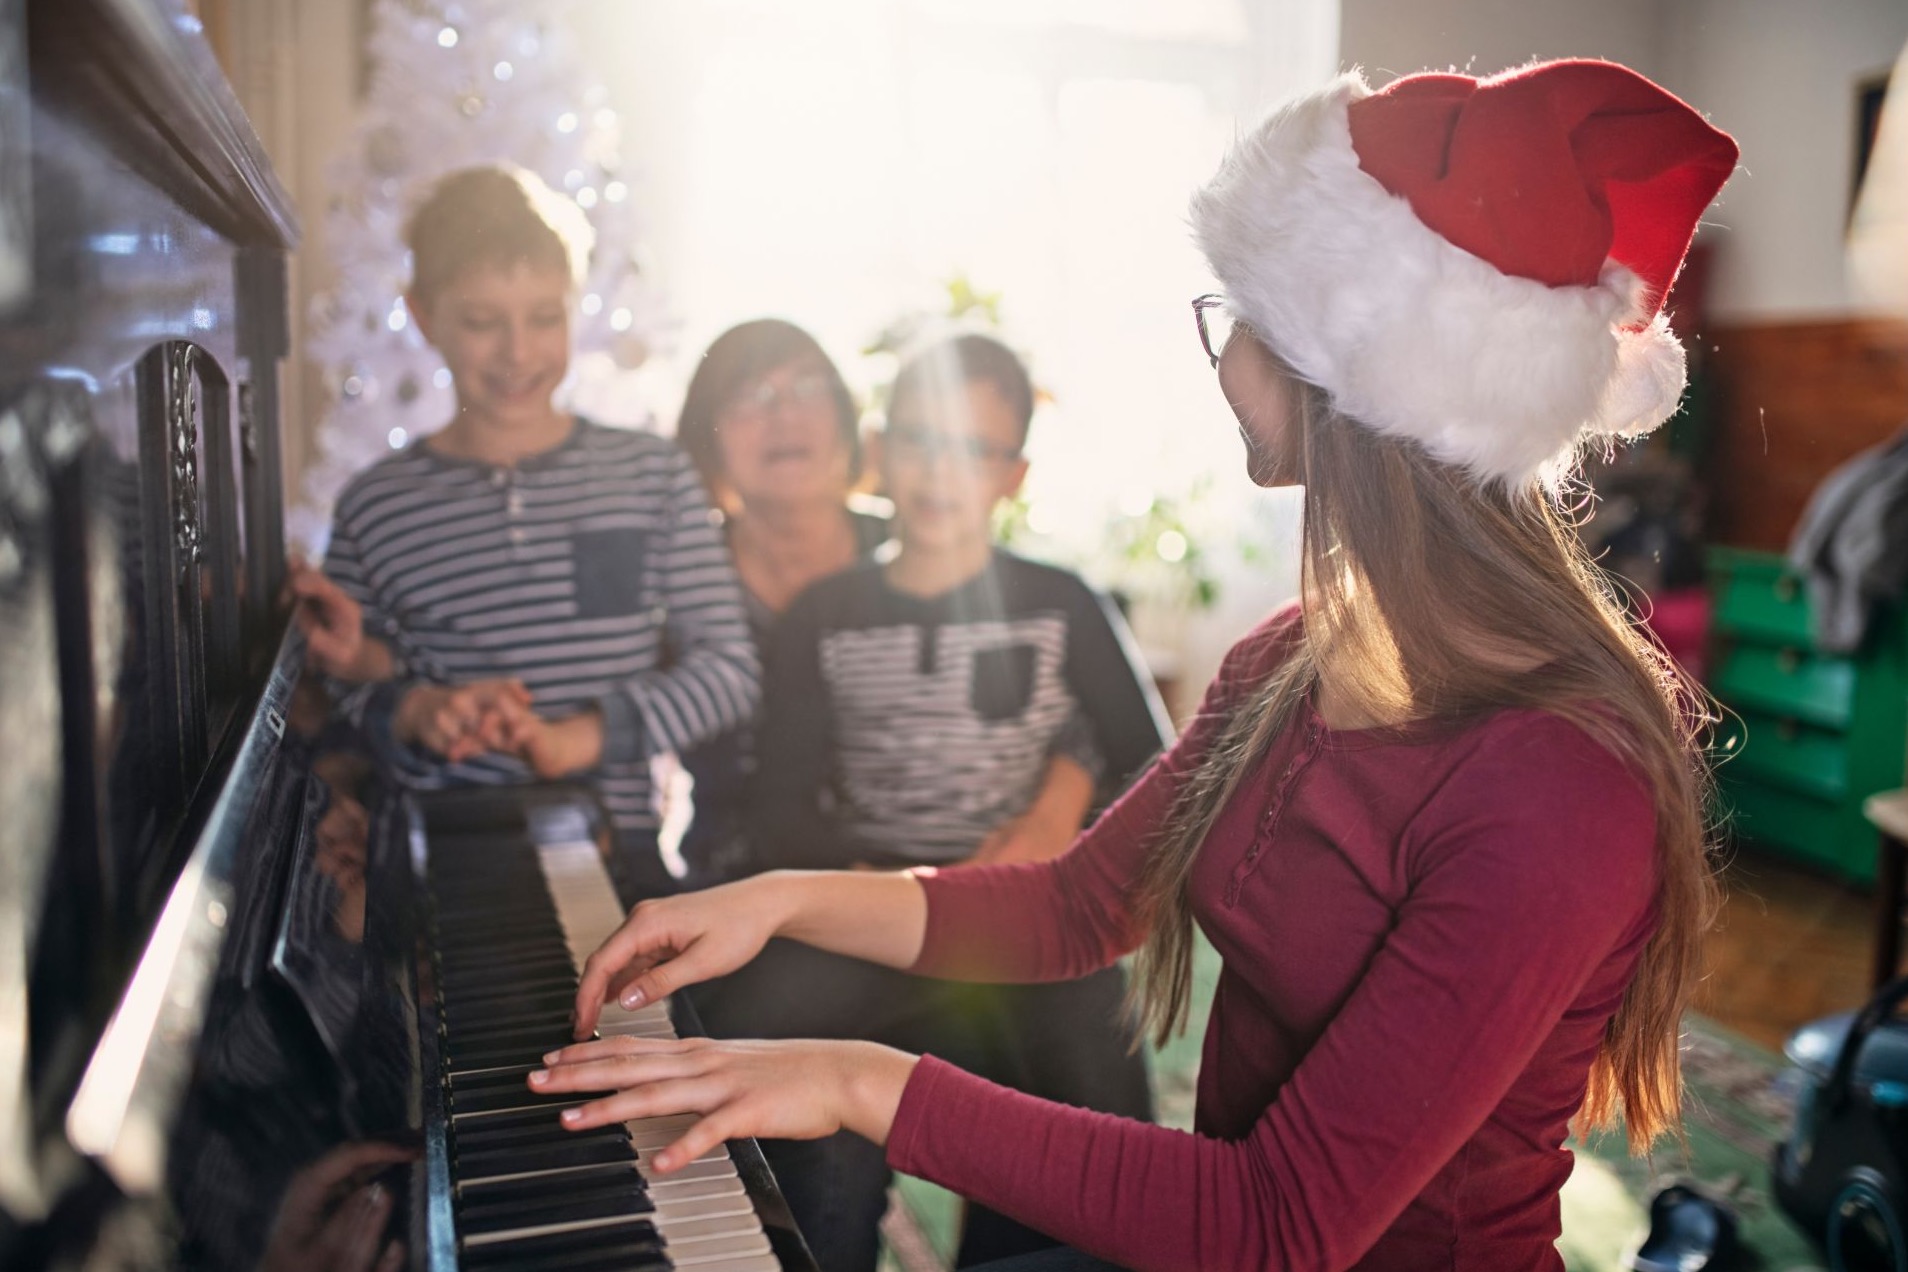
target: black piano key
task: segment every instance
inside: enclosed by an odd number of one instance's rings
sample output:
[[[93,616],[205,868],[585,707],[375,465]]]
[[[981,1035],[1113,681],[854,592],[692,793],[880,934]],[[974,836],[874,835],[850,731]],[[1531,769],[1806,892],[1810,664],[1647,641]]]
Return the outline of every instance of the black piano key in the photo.
[[[475,1090],[463,1095],[453,1089],[451,1103],[454,1115],[478,1113],[491,1114],[501,1112],[544,1108],[579,1103],[578,1097],[573,1094],[538,1095],[527,1088],[498,1087]]]
[[[482,1203],[467,1201],[459,1208],[460,1226],[466,1237],[544,1224],[557,1224],[634,1215],[637,1206],[650,1206],[640,1177],[632,1171],[628,1179],[581,1184],[575,1182],[560,1192],[528,1199]]]
[[[541,1272],[591,1272],[601,1268],[667,1268],[662,1242],[651,1222],[637,1219],[624,1223],[605,1225],[583,1230],[465,1246],[461,1251],[460,1263],[464,1269],[537,1269]]]
[[[483,927],[467,930],[457,938],[446,935],[438,950],[444,957],[482,952],[490,948],[523,944],[561,942],[565,939],[564,930],[553,916],[533,921],[522,917],[513,920],[472,910],[467,916],[448,916],[453,923],[461,920],[481,923]]]
[[[621,1142],[579,1139],[574,1142],[543,1145],[532,1149],[513,1146],[497,1149],[483,1149],[467,1152],[461,1149],[455,1154],[453,1169],[457,1176],[481,1177],[489,1175],[561,1169],[567,1167],[609,1163],[629,1160],[634,1151],[625,1140]]]
[[[497,915],[474,912],[455,921],[481,925],[467,929],[458,937],[445,936],[436,953],[443,959],[478,957],[499,949],[522,948],[548,949],[562,946],[567,938],[565,932],[553,917],[533,924],[501,920]]]
[[[529,1089],[526,1084],[528,1074],[540,1067],[532,1062],[486,1070],[453,1073],[449,1079],[453,1092],[463,1092],[494,1087],[514,1085]]]
[[[444,960],[439,967],[447,999],[454,997],[459,988],[530,988],[563,983],[566,978],[573,984],[577,973],[567,949],[532,953],[512,952],[501,954],[495,960],[459,959]]]
[[[566,963],[560,968],[553,966],[522,969],[516,974],[504,977],[477,971],[447,976],[440,972],[438,980],[447,1004],[455,1000],[460,1006],[476,1008],[488,1002],[521,995],[568,994],[574,996],[577,978],[574,969]]]
[[[474,1128],[457,1132],[456,1143],[458,1152],[503,1149],[513,1145],[534,1147],[541,1144],[561,1144],[571,1142],[629,1143],[627,1134],[619,1124],[576,1132],[565,1131],[552,1115],[547,1124],[496,1128]]]
[[[463,1050],[452,1048],[451,1067],[455,1069],[490,1069],[521,1064],[540,1057],[554,1048],[569,1043],[567,1036],[556,1036],[536,1042],[480,1047]]]
[[[458,1131],[527,1125],[555,1125],[559,1110],[547,1103],[538,1106],[460,1118],[455,1125]]]
[[[653,1243],[627,1243],[604,1250],[583,1249],[524,1260],[513,1258],[507,1262],[479,1265],[486,1267],[509,1267],[515,1272],[645,1272],[649,1269],[670,1269],[674,1267],[659,1240]]]
[[[505,1076],[495,1081],[477,1081],[483,1074],[456,1078],[450,1085],[450,1101],[461,1114],[474,1114],[479,1111],[476,1103],[486,1099],[493,1108],[500,1108],[495,1100],[512,1100],[520,1095],[545,1099],[543,1091],[532,1091],[522,1077],[508,1077],[509,1070],[500,1070]],[[517,1104],[502,1104],[502,1108],[517,1108]],[[581,1100],[577,1095],[570,1095],[570,1100]]]
[[[462,998],[446,1002],[446,1018],[454,1031],[459,1021],[540,1012],[568,1014],[574,1002],[574,988],[516,988],[492,994],[485,998],[466,1001]]]
[[[622,1180],[635,1175],[633,1162],[580,1168],[552,1175],[462,1183],[456,1187],[460,1203],[467,1202],[488,1204],[549,1196],[553,1190],[560,1190],[575,1184],[589,1185],[600,1181]],[[646,1211],[652,1204],[645,1195],[640,1208]]]
[[[554,1046],[565,1045],[569,1039],[569,1024],[567,1018],[546,1017],[531,1023],[500,1022],[449,1032],[450,1051],[454,1060],[459,1052],[517,1047],[519,1062],[524,1063],[539,1059]]]
[[[559,1011],[543,1008],[512,1013],[485,1014],[459,1021],[447,1021],[446,1033],[448,1037],[470,1040],[516,1031],[535,1029],[547,1032],[553,1030],[562,1034],[566,1043],[569,1039],[571,1028],[569,1009]]]

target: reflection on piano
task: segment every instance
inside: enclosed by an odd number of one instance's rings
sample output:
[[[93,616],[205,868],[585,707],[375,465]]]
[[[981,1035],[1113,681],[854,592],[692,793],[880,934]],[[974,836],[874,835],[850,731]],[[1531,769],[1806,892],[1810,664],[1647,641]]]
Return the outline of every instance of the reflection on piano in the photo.
[[[720,1272],[812,1267],[755,1145],[738,1142],[666,1180],[651,1179],[645,1160],[677,1127],[666,1121],[572,1135],[554,1130],[554,1103],[529,1095],[521,1075],[566,1034],[576,964],[636,897],[616,896],[593,845],[598,814],[577,791],[537,788],[434,794],[423,804],[338,745],[275,599],[283,582],[277,367],[287,351],[285,262],[297,236],[289,205],[191,20],[166,0],[0,0],[0,739],[0,1267],[392,1269],[681,1267]],[[654,1033],[694,1028],[687,1006],[611,1017],[605,1028]]]

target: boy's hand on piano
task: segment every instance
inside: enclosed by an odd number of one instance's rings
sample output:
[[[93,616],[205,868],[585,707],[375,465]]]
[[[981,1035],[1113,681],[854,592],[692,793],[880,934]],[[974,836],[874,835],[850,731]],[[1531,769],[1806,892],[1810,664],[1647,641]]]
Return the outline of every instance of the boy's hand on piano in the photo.
[[[1070,756],[1058,755],[1051,759],[1041,787],[1032,803],[1023,814],[1002,823],[984,837],[969,863],[980,864],[1039,861],[1059,856],[1070,848],[1087,816],[1094,793],[1095,777]]]
[[[361,606],[320,569],[296,560],[289,562],[285,590],[293,606],[293,619],[305,637],[308,662],[324,674],[344,679],[357,680],[365,644]]]
[[[571,1046],[543,1057],[548,1068],[529,1075],[529,1087],[540,1094],[612,1092],[561,1114],[566,1129],[581,1130],[618,1122],[688,1113],[703,1115],[682,1136],[650,1161],[663,1174],[679,1169],[725,1141],[750,1136],[780,1139],[818,1139],[845,1129],[884,1145],[917,1057],[885,1046],[860,1041],[728,1041],[703,1038],[668,1040],[615,1037]]]
[[[601,715],[594,708],[559,720],[550,721],[531,715],[518,732],[516,752],[540,779],[553,780],[595,768],[601,762],[604,738]]]
[[[394,713],[392,728],[398,741],[413,748],[427,750],[454,764],[489,751],[515,752],[527,721],[535,718],[530,711],[530,694],[519,681],[497,679],[456,686],[422,684],[407,692]]]
[[[660,1000],[684,987],[727,974],[750,962],[776,933],[784,911],[781,894],[771,876],[759,876],[710,889],[640,902],[617,931],[585,960],[574,1008],[574,1037],[582,1041],[594,1034],[603,1005],[613,993],[627,1010]]]

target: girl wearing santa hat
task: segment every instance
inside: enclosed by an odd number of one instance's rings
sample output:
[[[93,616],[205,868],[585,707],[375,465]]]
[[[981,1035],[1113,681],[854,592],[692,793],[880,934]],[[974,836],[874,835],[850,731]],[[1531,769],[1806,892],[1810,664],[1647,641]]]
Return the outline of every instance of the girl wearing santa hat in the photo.
[[[1191,206],[1196,238],[1226,292],[1197,302],[1201,335],[1245,440],[1252,480],[1305,487],[1303,595],[1233,647],[1186,734],[1059,860],[886,875],[775,873],[698,895],[645,903],[589,961],[577,1002],[579,1038],[612,1013],[737,967],[776,935],[934,976],[1013,982],[1077,976],[1136,950],[1140,1007],[1162,1038],[1186,1018],[1195,923],[1222,957],[1190,1133],[1040,1102],[928,1059],[861,1043],[584,1042],[549,1055],[532,1088],[580,1094],[571,1127],[689,1111],[703,1116],[653,1163],[667,1173],[729,1136],[820,1136],[846,1127],[886,1146],[890,1162],[1047,1231],[1076,1250],[1039,1267],[1468,1269],[1555,1268],[1571,1124],[1606,1125],[1619,1110],[1636,1149],[1675,1123],[1679,1101],[1677,1033],[1712,904],[1697,699],[1617,603],[1581,549],[1560,503],[1579,451],[1648,432],[1674,411],[1684,383],[1682,352],[1660,312],[1702,212],[1735,166],[1736,145],[1662,88],[1610,63],[1560,61],[1481,80],[1450,74],[1411,75],[1374,94],[1356,73],[1283,109],[1242,140]],[[1217,311],[1233,320],[1228,339],[1212,339]]]

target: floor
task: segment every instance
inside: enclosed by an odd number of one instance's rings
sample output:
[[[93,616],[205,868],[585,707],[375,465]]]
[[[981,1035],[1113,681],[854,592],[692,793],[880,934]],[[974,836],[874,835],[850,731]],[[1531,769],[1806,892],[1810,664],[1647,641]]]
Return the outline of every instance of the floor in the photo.
[[[1725,870],[1726,908],[1707,948],[1707,976],[1695,1002],[1696,1009],[1721,1025],[1771,1050],[1778,1050],[1794,1028],[1818,1017],[1857,1006],[1868,997],[1874,918],[1873,894],[1770,857],[1739,849]]]

